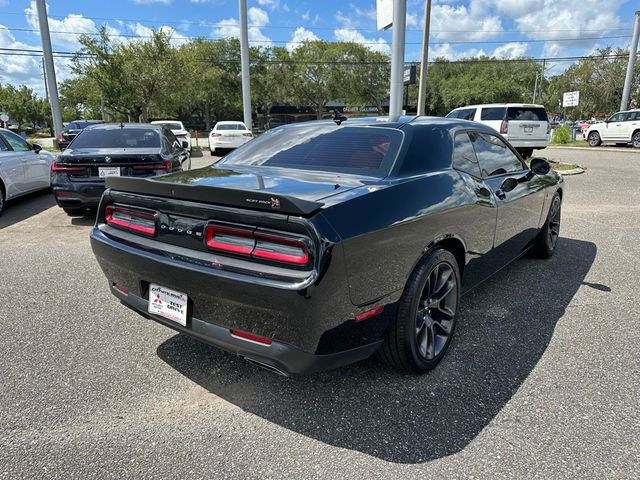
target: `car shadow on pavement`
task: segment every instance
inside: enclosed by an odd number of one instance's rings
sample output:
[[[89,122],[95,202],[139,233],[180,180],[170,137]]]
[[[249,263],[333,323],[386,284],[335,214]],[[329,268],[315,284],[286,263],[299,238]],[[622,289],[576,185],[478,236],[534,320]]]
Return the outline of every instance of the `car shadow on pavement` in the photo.
[[[33,193],[8,201],[5,207],[4,213],[0,217],[0,229],[6,228],[25,220],[46,210],[55,205],[55,200],[53,195],[49,189]]]
[[[597,247],[591,242],[560,238],[556,255],[550,260],[521,259],[463,298],[456,337],[447,355],[436,369],[423,376],[399,373],[373,359],[331,371],[303,377],[284,378],[260,369],[236,357],[182,335],[173,336],[158,347],[157,353],[163,361],[205,389],[248,412],[289,430],[337,447],[354,450],[395,463],[417,463],[444,457],[461,451],[498,415],[534,369],[550,342],[556,325],[584,280],[596,256]],[[501,422],[517,422],[517,418],[509,417]]]

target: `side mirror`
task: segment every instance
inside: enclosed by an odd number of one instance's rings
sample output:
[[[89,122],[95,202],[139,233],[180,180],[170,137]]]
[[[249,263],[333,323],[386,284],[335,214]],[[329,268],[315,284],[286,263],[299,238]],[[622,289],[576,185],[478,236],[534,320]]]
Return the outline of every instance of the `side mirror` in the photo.
[[[517,187],[518,183],[517,179],[512,178],[509,178],[505,179],[500,188],[503,192],[509,192],[513,190]]]
[[[533,173],[537,175],[546,175],[551,169],[551,165],[546,159],[537,157],[532,159],[530,163],[530,168]]]
[[[189,142],[186,140],[182,140],[181,143],[182,148],[187,149],[188,151],[189,147]]]
[[[32,144],[32,148],[33,150],[36,154],[40,152],[42,150],[42,146],[41,146],[38,144]]]

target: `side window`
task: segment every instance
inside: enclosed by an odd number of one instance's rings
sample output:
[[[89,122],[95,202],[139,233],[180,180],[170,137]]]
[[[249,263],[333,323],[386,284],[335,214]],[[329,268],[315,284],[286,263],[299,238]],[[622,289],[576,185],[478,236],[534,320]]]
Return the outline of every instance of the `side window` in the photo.
[[[503,120],[505,116],[506,111],[506,107],[489,107],[485,108],[482,108],[481,113],[481,120]]]
[[[11,132],[3,132],[2,136],[14,151],[30,151],[31,149],[30,145],[24,140],[19,136]]]
[[[612,115],[609,120],[611,122],[620,122],[625,120],[625,117],[628,115],[625,113],[617,113],[613,115]]]
[[[0,133],[0,151],[6,151],[9,149],[4,140],[3,139],[2,135]]]
[[[520,172],[525,169],[525,165],[510,149],[501,139],[494,135],[474,132],[469,135],[473,144],[476,155],[477,155],[483,178],[510,173]]]
[[[481,176],[478,160],[468,133],[465,132],[456,134],[454,142],[454,146],[452,160],[452,166],[456,169],[467,173],[473,176],[477,177]]]
[[[164,129],[165,135],[166,135],[170,145],[171,145],[171,149],[168,151],[173,151],[181,147],[181,145],[171,130],[167,129]]]

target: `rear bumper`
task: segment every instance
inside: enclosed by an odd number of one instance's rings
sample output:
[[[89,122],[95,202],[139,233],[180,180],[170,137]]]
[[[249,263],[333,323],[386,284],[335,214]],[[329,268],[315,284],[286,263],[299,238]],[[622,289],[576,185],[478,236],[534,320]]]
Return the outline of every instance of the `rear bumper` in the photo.
[[[209,146],[211,151],[217,148],[223,149],[230,148],[237,148],[251,140],[251,137],[213,137],[209,137]]]
[[[547,147],[549,143],[549,139],[539,139],[535,140],[519,139],[515,139],[507,138],[510,144],[516,149],[521,148],[525,148],[542,149]]]
[[[101,196],[105,189],[105,182],[72,182],[64,175],[55,175],[54,173],[51,183],[55,199],[59,206],[65,208],[72,208],[93,207],[98,206]]]
[[[335,367],[364,359],[371,355],[379,346],[388,322],[387,315],[382,315],[357,323],[353,319],[354,307],[350,301],[345,279],[337,278],[335,273],[325,273],[324,280],[298,286],[287,286],[256,277],[252,278],[203,266],[188,266],[159,252],[142,250],[112,237],[97,226],[90,234],[92,249],[111,286],[112,293],[125,305],[143,316],[212,345],[270,367],[284,374],[306,373]],[[148,292],[150,283],[156,283],[186,294],[189,298],[187,323],[185,327],[162,317],[148,313]],[[231,336],[231,327],[240,330],[272,339],[272,345],[266,346]],[[126,288],[129,294],[123,293],[112,286],[116,283]],[[340,265],[335,272],[343,271]]]

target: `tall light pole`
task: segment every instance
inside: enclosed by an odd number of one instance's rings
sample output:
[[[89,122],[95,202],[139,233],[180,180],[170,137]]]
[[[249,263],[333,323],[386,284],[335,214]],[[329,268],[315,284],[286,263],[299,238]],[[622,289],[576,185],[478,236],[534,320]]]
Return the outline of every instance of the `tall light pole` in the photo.
[[[51,108],[54,131],[54,136],[57,137],[63,130],[62,120],[59,107],[58,93],[55,70],[53,59],[50,35],[45,0],[36,0],[36,4],[38,15],[43,52],[47,89]]]
[[[396,121],[400,116],[402,112],[403,98],[403,89],[404,83],[403,78],[405,43],[406,11],[406,0],[394,0],[393,7],[392,48],[391,70],[390,81],[390,96],[389,121]]]
[[[417,114],[420,115],[425,115],[426,105],[426,89],[428,66],[428,56],[430,24],[431,0],[426,0],[425,5],[425,10],[423,35],[422,55],[420,69],[420,77]]]
[[[628,106],[633,75],[633,71],[638,47],[638,43],[640,35],[640,10],[635,12],[635,19],[632,40],[630,48],[629,57],[621,103],[620,110],[626,110]]]
[[[248,130],[252,130],[252,113],[251,102],[250,83],[249,60],[248,30],[247,17],[247,5],[246,0],[239,0],[240,30],[241,62],[242,93],[243,101],[243,106],[244,122]]]

